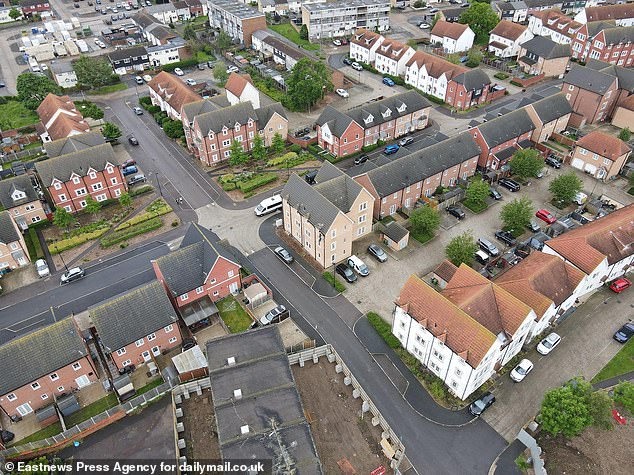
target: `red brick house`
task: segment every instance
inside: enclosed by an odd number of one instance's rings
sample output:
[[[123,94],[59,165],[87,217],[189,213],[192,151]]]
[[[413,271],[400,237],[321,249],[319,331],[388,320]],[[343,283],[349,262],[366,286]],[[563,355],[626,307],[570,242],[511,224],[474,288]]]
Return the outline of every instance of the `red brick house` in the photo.
[[[492,85],[489,77],[480,69],[476,68],[465,72],[454,77],[448,82],[445,99],[445,102],[451,105],[458,110],[465,110],[483,104],[490,102],[503,96],[505,92],[505,88],[496,84]]]
[[[577,31],[572,43],[572,57],[584,61],[591,59],[599,60],[620,66],[629,67],[634,64],[634,26],[616,26],[613,21],[598,21],[585,24]]]
[[[188,103],[201,101],[202,97],[175,75],[169,73],[161,70],[148,84],[152,104],[160,107],[162,111],[166,112],[170,119],[180,121],[181,119],[181,112],[182,106]]]
[[[618,175],[631,154],[631,150],[629,146],[617,137],[595,130],[577,140],[570,153],[570,162],[573,167],[604,181],[607,181],[614,178]]]
[[[153,267],[158,280],[162,283],[174,307],[189,325],[207,318],[217,312],[214,302],[239,291],[242,287],[240,270],[241,266],[236,262],[234,257],[219,243],[217,238],[209,231],[194,223],[188,229],[179,249],[152,262]]]
[[[127,184],[123,176],[121,168],[110,144],[107,143],[39,162],[37,162],[35,167],[40,180],[55,207],[59,206],[73,213],[85,208],[87,195],[95,200],[100,202],[109,199],[118,199],[121,194],[127,191]]]
[[[49,93],[38,107],[36,111],[43,127],[44,131],[40,134],[43,142],[47,142],[68,137],[74,135],[90,132],[90,127],[82,115],[76,108],[74,104],[68,96],[59,96]]]
[[[500,170],[519,148],[530,148],[533,144],[530,139],[535,128],[534,124],[526,110],[522,108],[472,128],[468,132],[478,144],[481,150],[478,162],[478,168],[489,170]]]
[[[49,2],[45,0],[20,0],[19,4],[23,14],[25,17],[29,17],[35,14],[41,15],[47,12],[51,12],[51,7]]]
[[[97,371],[83,338],[72,318],[65,318],[56,323],[42,328],[0,346],[0,407],[7,416],[23,417],[43,407],[53,404],[56,397],[84,387],[98,380]]]
[[[137,366],[148,362],[160,355],[167,352],[181,344],[182,338],[178,323],[178,318],[160,282],[155,280],[88,310],[94,326],[94,331],[102,347],[103,353],[120,369],[133,364]]]
[[[186,142],[189,150],[198,158],[200,153],[198,147],[193,146],[193,121],[196,116],[231,106],[226,96],[227,95],[219,95],[211,98],[185,104],[181,107],[181,123],[182,121]]]

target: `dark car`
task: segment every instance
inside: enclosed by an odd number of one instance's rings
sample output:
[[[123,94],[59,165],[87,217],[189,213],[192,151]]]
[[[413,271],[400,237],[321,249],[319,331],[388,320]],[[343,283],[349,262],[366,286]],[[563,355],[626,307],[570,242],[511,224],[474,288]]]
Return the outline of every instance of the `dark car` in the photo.
[[[133,159],[127,159],[121,166],[122,168],[126,168],[130,166],[136,165],[136,161]]]
[[[466,216],[463,210],[459,207],[454,205],[451,205],[446,208],[447,213],[455,217],[460,220],[464,218]]]
[[[3,444],[7,444],[13,440],[15,436],[13,432],[3,430],[1,431],[0,432],[0,439]]]
[[[562,168],[561,167],[561,162],[551,155],[549,155],[545,160],[545,164],[546,164],[556,169]]]
[[[290,253],[284,248],[280,246],[279,246],[274,249],[274,253],[282,260],[287,264],[291,264],[294,260],[294,259]]]
[[[622,343],[626,343],[634,334],[634,323],[627,323],[620,328],[614,335],[613,337],[617,342]]]
[[[356,165],[359,165],[366,162],[369,158],[369,156],[367,155],[362,155],[358,157],[357,156],[354,160],[354,164]]]
[[[387,255],[383,249],[379,246],[375,244],[370,244],[368,247],[368,252],[375,258],[380,262],[386,262],[387,260]]]
[[[61,277],[60,283],[63,284],[69,283],[80,279],[85,276],[85,271],[80,267],[75,267],[66,271]]]
[[[489,407],[496,401],[495,397],[491,392],[486,392],[482,397],[472,403],[469,407],[469,412],[474,416],[479,416]]]
[[[490,196],[491,197],[495,200],[499,200],[502,199],[502,196],[500,192],[495,189],[491,188],[489,192]]]
[[[133,176],[129,181],[128,179],[128,186],[132,186],[138,183],[143,183],[147,181],[146,176],[142,174],[138,174]]]
[[[495,236],[496,238],[504,243],[509,246],[513,246],[516,244],[516,240],[512,234],[508,231],[504,231],[500,230],[495,232]]]
[[[350,267],[344,263],[343,263],[336,265],[336,272],[344,278],[348,283],[352,283],[356,281],[357,280],[357,276]]]
[[[134,146],[140,145],[137,139],[133,136],[130,136],[128,139],[129,143]]]
[[[352,60],[346,57],[344,57],[342,61],[343,63],[344,64],[349,66],[352,65]]]
[[[511,179],[503,178],[498,181],[500,186],[502,186],[512,192],[515,192],[520,190],[520,184],[515,181]]]

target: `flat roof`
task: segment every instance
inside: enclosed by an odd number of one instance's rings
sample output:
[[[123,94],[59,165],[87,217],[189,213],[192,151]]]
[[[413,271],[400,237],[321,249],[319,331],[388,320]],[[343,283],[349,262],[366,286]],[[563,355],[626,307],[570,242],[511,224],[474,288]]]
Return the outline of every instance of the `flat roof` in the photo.
[[[317,11],[324,11],[345,8],[355,8],[367,6],[383,6],[390,7],[390,0],[348,0],[346,1],[341,1],[326,3],[303,4],[302,7],[303,8],[310,12]]]
[[[212,0],[208,2],[209,7],[214,6],[227,12],[241,19],[255,18],[256,17],[265,16],[265,14],[250,6],[239,2],[235,0]]]
[[[220,369],[228,368],[227,359],[234,356],[236,365],[241,365],[248,362],[252,362],[258,359],[286,353],[279,332],[270,331],[270,329],[264,328],[255,331],[249,331],[234,335],[230,335],[211,341],[207,344],[207,350],[209,369],[210,373]]]

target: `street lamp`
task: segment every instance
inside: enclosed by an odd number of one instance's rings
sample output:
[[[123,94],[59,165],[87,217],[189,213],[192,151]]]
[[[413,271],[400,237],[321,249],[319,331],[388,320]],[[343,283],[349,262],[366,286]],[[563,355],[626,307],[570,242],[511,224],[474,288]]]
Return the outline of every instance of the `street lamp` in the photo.
[[[62,255],[59,251],[56,243],[54,246],[54,247],[64,266],[65,270],[68,272],[69,270],[64,260]]]
[[[162,190],[160,182],[159,173],[158,171],[154,170],[153,172],[156,177],[157,182],[159,191],[161,197],[163,197]]]

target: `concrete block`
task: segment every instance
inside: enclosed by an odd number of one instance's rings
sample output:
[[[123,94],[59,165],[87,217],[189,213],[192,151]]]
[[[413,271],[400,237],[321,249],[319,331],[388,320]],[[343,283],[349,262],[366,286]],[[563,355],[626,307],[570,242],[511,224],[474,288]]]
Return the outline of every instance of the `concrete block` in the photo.
[[[364,413],[369,411],[370,409],[370,405],[368,401],[364,401],[362,405],[362,412]]]
[[[182,403],[182,397],[179,393],[178,395],[175,395],[174,398],[175,404],[177,404],[177,405]]]
[[[184,432],[184,424],[182,422],[178,422],[176,425],[177,431],[179,433]]]
[[[179,439],[177,443],[178,448],[181,449],[185,449],[186,445],[185,440],[183,439]]]
[[[354,389],[352,394],[355,399],[360,397],[361,395],[360,390],[358,389]]]
[[[350,376],[346,376],[345,378],[344,376],[344,384],[347,386],[352,384],[352,380]]]
[[[382,436],[381,434],[382,439],[388,440],[388,441],[390,440],[390,436],[389,432],[384,432],[386,431],[382,432]]]
[[[313,363],[316,364],[318,363],[319,359],[318,355],[314,354],[312,360],[313,358]]]
[[[183,412],[182,408],[176,408],[175,413],[176,417],[178,418],[183,417]]]
[[[188,400],[190,397],[189,391],[187,390],[186,389],[183,395],[186,400]]]
[[[342,373],[343,371],[343,366],[341,364],[337,364],[335,367],[336,373]]]
[[[302,367],[303,369],[304,365],[304,361],[303,358],[300,357],[298,362],[299,362],[300,367]]]
[[[336,361],[336,357],[334,353],[329,353],[327,356],[329,363],[334,363]]]
[[[377,417],[373,417],[371,421],[372,425],[375,427],[379,425],[380,423],[380,419]]]

